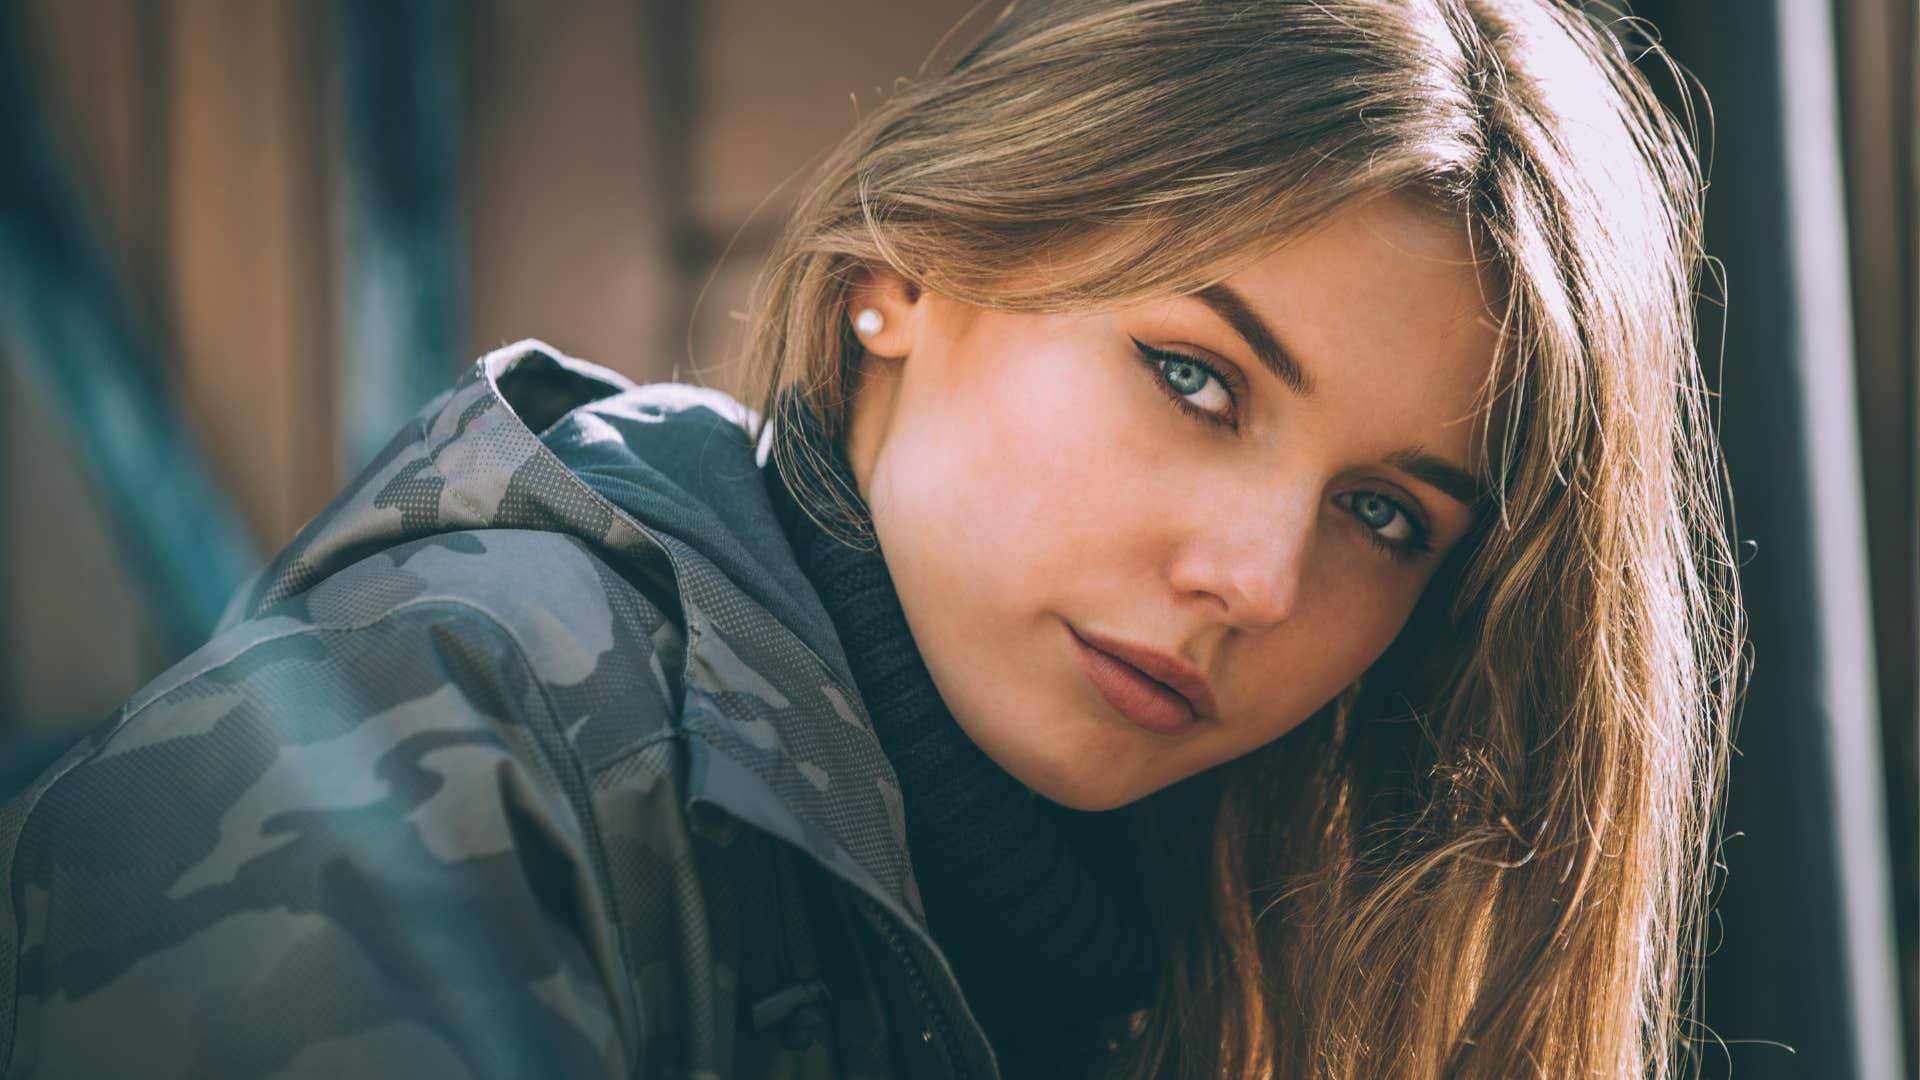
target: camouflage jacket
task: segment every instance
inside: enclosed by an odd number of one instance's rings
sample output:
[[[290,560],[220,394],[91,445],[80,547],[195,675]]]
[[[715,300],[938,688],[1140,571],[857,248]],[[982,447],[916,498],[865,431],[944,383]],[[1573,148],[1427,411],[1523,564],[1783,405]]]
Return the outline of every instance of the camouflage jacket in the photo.
[[[857,695],[836,635],[772,514],[741,406],[720,392],[670,384],[643,387],[530,340],[487,355],[426,407],[233,601],[211,640],[149,683],[0,813],[0,1076],[636,1076],[653,1077],[996,1076],[993,1055],[927,929],[905,846],[900,791]]]

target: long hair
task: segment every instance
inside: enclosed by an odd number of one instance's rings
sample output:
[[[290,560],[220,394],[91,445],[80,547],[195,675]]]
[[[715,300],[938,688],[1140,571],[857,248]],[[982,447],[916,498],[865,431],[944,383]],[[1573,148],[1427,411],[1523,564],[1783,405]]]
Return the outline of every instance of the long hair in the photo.
[[[1724,778],[1745,654],[1721,463],[1692,331],[1700,273],[1702,172],[1686,126],[1654,94],[1625,41],[1645,28],[1552,0],[1017,0],[950,62],[903,83],[818,165],[757,284],[744,347],[748,395],[771,418],[795,395],[843,437],[860,353],[845,316],[849,278],[862,265],[886,265],[917,286],[975,305],[1015,311],[1085,310],[1200,290],[1345,207],[1384,193],[1411,194],[1466,220],[1499,317],[1500,355],[1482,392],[1486,524],[1443,565],[1392,647],[1361,679],[1284,738],[1130,806],[1144,884],[1169,941],[1153,1005],[1110,1026],[1102,1073],[1138,1077],[1674,1076],[1699,1069],[1696,1006]],[[790,485],[818,484],[819,468],[775,425],[772,460]]]

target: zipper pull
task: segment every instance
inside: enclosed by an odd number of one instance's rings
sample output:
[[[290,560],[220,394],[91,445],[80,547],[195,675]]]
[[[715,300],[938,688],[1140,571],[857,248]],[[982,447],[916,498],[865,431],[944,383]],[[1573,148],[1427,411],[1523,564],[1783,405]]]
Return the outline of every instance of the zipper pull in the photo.
[[[831,1000],[827,987],[817,979],[790,986],[766,996],[751,1005],[751,1021],[755,1032],[764,1032],[779,1024],[781,1042],[786,1048],[797,1051],[807,1049],[824,1038],[828,1027],[827,1013]]]

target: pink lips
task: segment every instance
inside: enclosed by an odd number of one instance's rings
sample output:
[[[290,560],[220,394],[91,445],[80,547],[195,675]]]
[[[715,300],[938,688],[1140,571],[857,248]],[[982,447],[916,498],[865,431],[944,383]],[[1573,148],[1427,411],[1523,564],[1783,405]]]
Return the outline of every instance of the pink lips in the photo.
[[[1156,734],[1178,735],[1194,728],[1202,718],[1214,715],[1213,695],[1203,676],[1178,660],[1147,648],[1087,634],[1068,626],[1090,682],[1108,704],[1137,725]]]

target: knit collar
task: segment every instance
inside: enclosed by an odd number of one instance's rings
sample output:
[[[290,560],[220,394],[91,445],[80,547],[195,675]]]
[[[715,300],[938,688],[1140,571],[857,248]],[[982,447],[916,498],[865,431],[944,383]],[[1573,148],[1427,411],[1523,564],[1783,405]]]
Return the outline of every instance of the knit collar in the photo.
[[[796,494],[772,464],[764,470],[772,501],[797,557],[835,626],[881,746],[901,781],[910,856],[934,938],[948,955],[976,1014],[1000,1047],[1023,1020],[1053,1025],[1116,1015],[1145,1005],[1151,995],[1156,947],[1151,921],[1118,862],[1127,858],[1121,813],[1085,814],[1035,796],[975,745],[948,713],[916,647],[840,442],[798,398],[790,398],[774,418],[775,451],[805,470]]]

